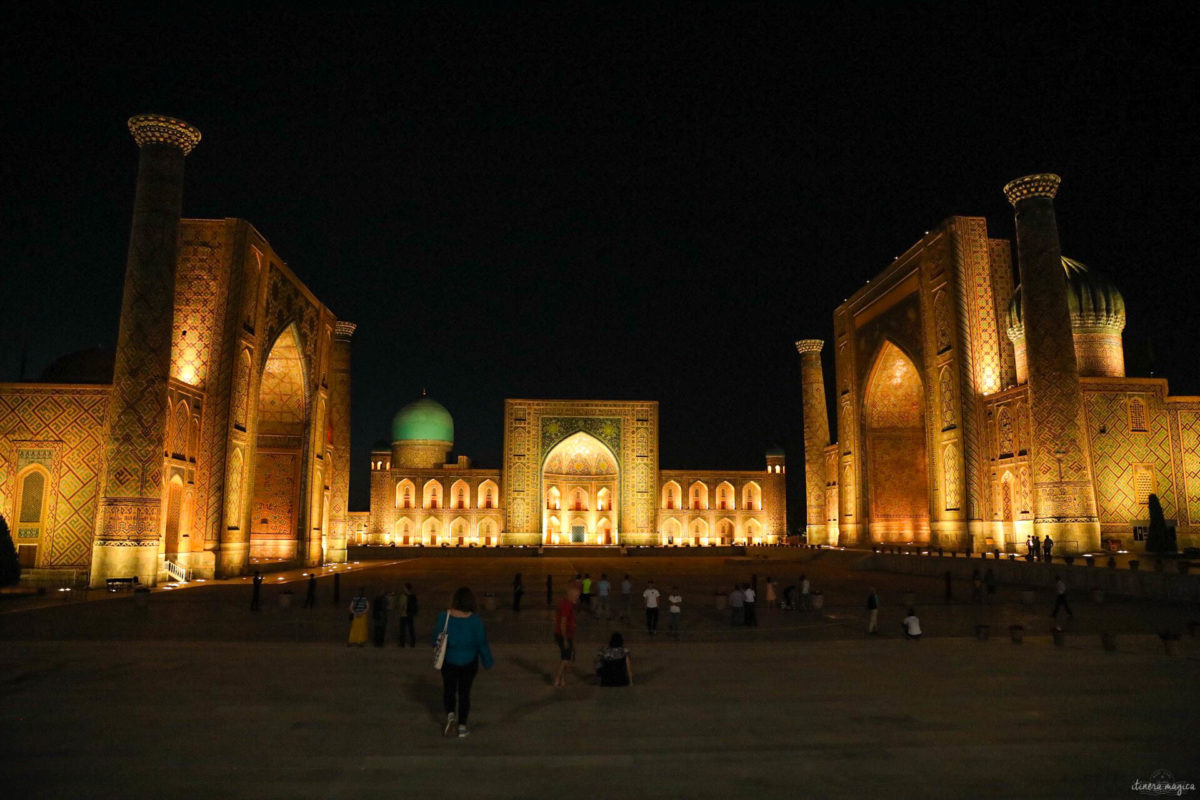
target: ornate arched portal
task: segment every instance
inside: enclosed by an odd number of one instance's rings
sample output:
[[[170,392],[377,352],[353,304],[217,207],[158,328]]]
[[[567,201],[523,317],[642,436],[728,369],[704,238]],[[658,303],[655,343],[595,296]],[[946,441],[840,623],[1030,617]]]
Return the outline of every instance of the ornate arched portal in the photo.
[[[253,476],[251,516],[251,557],[294,559],[299,555],[298,543],[303,522],[301,518],[301,490],[304,478],[303,462],[308,442],[308,396],[305,361],[296,328],[293,324],[283,331],[272,346],[263,369],[257,406],[257,435]]]
[[[611,520],[620,519],[617,507],[619,472],[618,462],[611,450],[592,435],[580,431],[565,438],[550,450],[543,465],[542,480],[545,495],[549,498],[565,498],[571,513],[563,517],[565,524],[554,515],[553,500],[548,501],[543,511],[543,544],[616,544],[619,534],[613,530]]]
[[[894,344],[886,342],[879,352],[867,383],[864,406],[866,437],[865,448],[870,537],[873,541],[924,542],[929,538],[928,458],[926,448],[925,411],[925,390],[918,371],[910,358]]]

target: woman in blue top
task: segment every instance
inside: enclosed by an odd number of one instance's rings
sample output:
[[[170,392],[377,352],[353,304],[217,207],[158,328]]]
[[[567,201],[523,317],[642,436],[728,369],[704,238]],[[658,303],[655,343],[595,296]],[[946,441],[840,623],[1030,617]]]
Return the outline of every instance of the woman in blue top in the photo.
[[[482,620],[476,613],[476,599],[469,588],[461,587],[454,592],[450,609],[439,614],[433,629],[431,644],[436,646],[437,638],[444,629],[447,633],[447,646],[442,668],[444,708],[447,714],[444,735],[464,738],[469,735],[467,725],[470,708],[470,690],[481,660],[485,669],[491,669],[493,661]]]

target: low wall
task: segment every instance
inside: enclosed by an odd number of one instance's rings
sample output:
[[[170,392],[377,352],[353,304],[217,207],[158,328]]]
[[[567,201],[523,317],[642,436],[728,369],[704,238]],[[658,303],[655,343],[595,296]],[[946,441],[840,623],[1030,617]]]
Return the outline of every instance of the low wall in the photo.
[[[1179,574],[1174,563],[1166,563],[1162,572],[1141,568],[1137,570],[1081,565],[1078,560],[1072,566],[1059,561],[1050,563],[975,557],[970,558],[930,555],[926,556],[879,553],[864,553],[857,566],[862,569],[912,574],[940,578],[948,570],[956,581],[969,580],[977,568],[982,575],[990,568],[1001,585],[1043,588],[1053,585],[1056,576],[1060,576],[1070,589],[1081,590],[1101,589],[1112,594],[1171,601],[1200,601],[1200,574]]]
[[[429,557],[472,558],[525,558],[548,557],[554,558],[645,557],[745,557],[749,555],[758,558],[796,556],[800,551],[795,548],[746,547],[742,546],[708,547],[630,547],[604,546],[487,547],[462,547],[364,546],[349,546],[347,553],[347,561],[390,560]]]

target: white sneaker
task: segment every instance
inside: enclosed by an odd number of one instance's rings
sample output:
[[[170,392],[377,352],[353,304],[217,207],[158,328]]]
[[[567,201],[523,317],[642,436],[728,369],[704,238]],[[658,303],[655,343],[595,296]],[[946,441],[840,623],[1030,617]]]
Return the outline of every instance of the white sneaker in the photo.
[[[452,712],[448,713],[444,729],[444,736],[450,736],[454,735],[456,724],[456,715]]]
[[[457,734],[458,738],[467,738],[469,735],[469,730],[465,724],[461,724],[457,726]]]

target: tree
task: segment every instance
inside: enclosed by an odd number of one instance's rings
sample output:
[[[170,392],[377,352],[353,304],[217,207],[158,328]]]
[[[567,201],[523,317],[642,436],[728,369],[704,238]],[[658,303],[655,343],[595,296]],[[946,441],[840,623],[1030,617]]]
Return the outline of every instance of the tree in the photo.
[[[1148,506],[1150,521],[1146,544],[1146,552],[1161,553],[1174,553],[1177,549],[1175,533],[1174,529],[1167,526],[1161,504],[1156,494],[1150,494],[1148,498]]]
[[[19,581],[21,569],[17,553],[11,537],[8,525],[4,517],[0,514],[0,587],[14,585]]]

